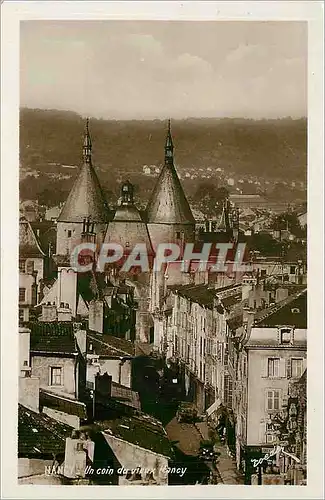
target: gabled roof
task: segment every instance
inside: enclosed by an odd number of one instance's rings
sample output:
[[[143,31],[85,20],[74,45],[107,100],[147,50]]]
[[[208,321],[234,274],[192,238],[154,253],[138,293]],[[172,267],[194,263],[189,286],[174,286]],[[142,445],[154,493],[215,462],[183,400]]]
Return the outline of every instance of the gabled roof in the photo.
[[[59,422],[44,414],[33,412],[19,404],[18,411],[18,456],[21,457],[44,458],[44,457],[53,458],[53,455],[65,454],[65,444],[66,438],[71,436],[73,428],[65,424]]]
[[[269,327],[283,325],[289,325],[303,329],[307,328],[307,289],[303,290],[291,295],[282,301],[272,306],[257,313],[255,317],[254,326],[265,327],[265,326]]]
[[[135,356],[135,348],[134,344],[130,341],[117,337],[110,335],[105,334],[101,334],[91,331],[87,333],[87,353],[105,357],[120,357]],[[90,351],[90,343],[92,348]]]
[[[141,410],[141,406],[140,399],[138,392],[134,391],[127,387],[112,381],[111,386],[111,397],[119,401],[128,406],[130,406],[136,409]]]
[[[106,439],[112,444],[108,437],[114,437],[152,452],[172,458],[174,453],[166,432],[161,422],[151,416],[136,409],[114,400],[110,398],[105,406],[101,405],[96,408],[96,422],[89,426],[82,427],[81,430],[89,430],[97,432],[103,432]]]
[[[91,221],[97,223],[106,223],[109,217],[108,210],[100,185],[97,175],[91,163],[84,162],[81,168],[78,176],[75,182],[64,206],[58,218],[58,222],[83,222],[84,219],[90,217]]]
[[[39,394],[39,398],[40,408],[46,407],[54,409],[72,415],[76,415],[82,419],[86,419],[87,417],[86,405],[80,401],[53,393],[49,390],[47,390],[40,388]]]
[[[40,244],[32,228],[30,223],[25,219],[21,219],[19,223],[19,254],[20,258],[29,257],[40,258],[44,258],[45,254],[41,248]]]
[[[54,354],[63,355],[66,357],[75,357],[78,353],[75,339],[73,331],[73,326],[71,322],[37,322],[29,324],[31,330],[30,341],[30,349],[33,354]]]

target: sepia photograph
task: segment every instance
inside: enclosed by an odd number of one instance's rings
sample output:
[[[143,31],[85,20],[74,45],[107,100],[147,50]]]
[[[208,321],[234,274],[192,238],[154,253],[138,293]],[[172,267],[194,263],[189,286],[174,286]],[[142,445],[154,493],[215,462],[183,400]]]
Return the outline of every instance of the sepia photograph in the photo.
[[[307,397],[309,339],[309,282],[308,113],[308,22],[304,20],[256,20],[106,19],[23,19],[19,26],[19,226],[17,311],[18,351],[16,437],[17,485],[120,486],[202,486],[201,499],[206,487],[270,485],[307,487],[309,476]]]

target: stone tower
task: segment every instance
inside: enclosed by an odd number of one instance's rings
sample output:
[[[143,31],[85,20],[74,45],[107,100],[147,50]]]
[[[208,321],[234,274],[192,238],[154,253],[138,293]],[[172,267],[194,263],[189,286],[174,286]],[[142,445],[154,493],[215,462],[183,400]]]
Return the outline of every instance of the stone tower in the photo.
[[[84,137],[83,152],[83,163],[78,176],[72,188],[65,204],[59,216],[57,223],[57,247],[56,251],[57,255],[62,256],[69,257],[73,248],[81,242],[85,218],[93,224],[94,233],[96,234],[96,242],[99,246],[103,241],[105,234],[109,216],[108,210],[100,185],[98,178],[92,164],[92,144],[89,129],[89,120],[87,119]]]
[[[174,148],[169,120],[166,140],[165,145],[165,152],[164,165],[161,172],[147,207],[147,217],[149,236],[155,250],[159,243],[177,243],[181,245],[187,242],[193,242],[195,233],[195,221],[176,171],[174,164]]]

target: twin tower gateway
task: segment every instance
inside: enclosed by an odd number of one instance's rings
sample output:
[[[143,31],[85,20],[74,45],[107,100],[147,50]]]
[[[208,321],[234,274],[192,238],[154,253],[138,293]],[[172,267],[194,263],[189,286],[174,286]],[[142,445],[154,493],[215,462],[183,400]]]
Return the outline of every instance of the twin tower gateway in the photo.
[[[99,181],[92,163],[92,144],[89,129],[89,122],[87,119],[83,148],[83,163],[78,176],[57,221],[57,259],[63,262],[70,255],[74,247],[86,239],[84,235],[87,231],[89,241],[95,243],[100,247],[104,243],[115,243],[131,248],[136,244],[144,244],[149,254],[153,252],[160,243],[171,243],[194,242],[195,234],[195,221],[176,171],[174,164],[174,149],[169,120],[165,148],[165,155],[164,164],[144,215],[140,213],[135,204],[132,184],[127,181],[121,186],[121,203],[117,208],[113,216],[106,203]]]
[[[84,137],[83,150],[83,162],[76,180],[57,220],[57,240],[55,260],[58,272],[56,281],[48,297],[44,297],[44,302],[54,299],[58,307],[67,306],[73,319],[84,315],[81,285],[84,279],[71,264],[71,255],[76,247],[87,242],[99,249],[108,244],[116,244],[127,250],[139,245],[145,248],[148,255],[154,255],[158,246],[162,243],[176,244],[180,246],[186,242],[195,242],[195,221],[174,166],[174,149],[169,120],[165,148],[165,157],[163,166],[145,213],[140,212],[134,202],[134,189],[131,183],[127,181],[121,185],[121,200],[114,213],[108,207],[92,162],[92,143],[89,131],[89,121],[87,120]],[[104,272],[104,281],[98,277],[96,272],[92,270],[96,293],[88,306],[89,321],[100,310],[105,311],[105,291],[108,286],[119,286],[123,282],[132,287],[137,304],[136,323],[136,339],[141,342],[148,342],[153,325],[152,311],[157,305],[154,297],[160,295],[156,292],[161,288],[161,277],[155,276],[150,272],[137,276],[123,276],[117,271]],[[103,318],[95,324],[103,325]],[[96,331],[101,332],[102,327],[96,327]]]

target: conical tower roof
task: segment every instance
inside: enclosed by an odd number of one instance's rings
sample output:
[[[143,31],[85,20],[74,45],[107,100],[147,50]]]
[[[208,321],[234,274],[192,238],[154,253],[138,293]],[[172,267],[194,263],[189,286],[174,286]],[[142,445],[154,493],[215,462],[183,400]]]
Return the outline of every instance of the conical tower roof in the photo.
[[[58,219],[58,222],[83,222],[84,219],[90,217],[91,221],[97,223],[105,223],[108,219],[108,211],[98,178],[92,164],[91,154],[92,148],[91,140],[88,127],[88,119],[87,121],[83,149],[83,164],[76,180]]]
[[[173,152],[174,148],[170,128],[170,120],[169,123],[165,146],[165,162],[147,207],[147,219],[149,223],[178,224],[194,224],[195,221],[175,168],[173,158]]]

